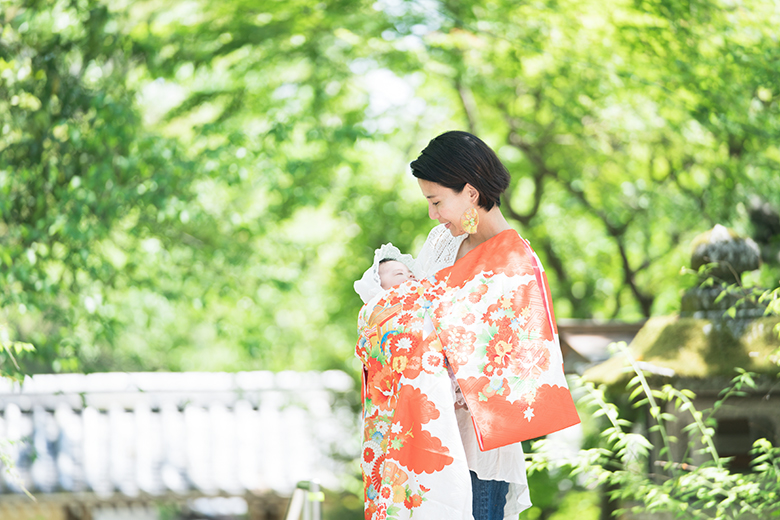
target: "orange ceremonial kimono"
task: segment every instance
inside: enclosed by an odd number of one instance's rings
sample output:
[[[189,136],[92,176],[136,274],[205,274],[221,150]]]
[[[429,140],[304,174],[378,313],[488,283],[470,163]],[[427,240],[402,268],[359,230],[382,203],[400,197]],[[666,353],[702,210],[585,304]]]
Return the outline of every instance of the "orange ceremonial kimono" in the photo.
[[[563,374],[563,364],[546,276],[532,248],[514,230],[506,230],[477,247],[453,265],[438,272],[433,279],[407,282],[386,292],[362,308],[358,318],[359,336],[356,353],[363,363],[363,440],[361,464],[364,478],[366,520],[421,518],[470,519],[471,515],[470,475],[455,414],[456,397],[448,370],[453,373],[470,412],[479,446],[483,451],[549,434],[580,422]]]

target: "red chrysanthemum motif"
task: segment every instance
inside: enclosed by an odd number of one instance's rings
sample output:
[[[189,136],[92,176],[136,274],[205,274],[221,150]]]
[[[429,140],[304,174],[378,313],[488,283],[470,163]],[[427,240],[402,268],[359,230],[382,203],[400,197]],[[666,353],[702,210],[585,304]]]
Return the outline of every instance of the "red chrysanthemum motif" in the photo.
[[[369,501],[366,497],[366,502],[364,520],[373,520],[374,514],[376,513],[377,507],[374,501]],[[365,486],[366,488],[369,486]]]
[[[418,507],[422,504],[422,499],[419,494],[415,494],[408,497],[404,500],[404,504],[406,508],[410,509]]]
[[[369,396],[375,406],[384,411],[388,411],[394,406],[395,400],[393,396],[394,392],[394,380],[392,368],[389,364],[384,366],[374,374],[369,383],[367,388]]]
[[[505,309],[501,305],[501,299],[495,303],[489,305],[482,317],[483,321],[492,326],[509,326],[511,320],[507,317]]]
[[[420,296],[416,291],[406,294],[403,298],[403,305],[405,310],[412,309],[415,305]]]
[[[384,487],[383,485],[380,491],[380,496],[385,499],[389,499],[392,495],[392,490],[389,486],[385,485]]]
[[[405,325],[406,330],[421,332],[424,327],[424,318],[414,316],[407,326]]]
[[[500,327],[498,331],[487,345],[487,356],[488,362],[492,364],[495,368],[508,366],[510,361],[513,348],[512,342],[515,339],[509,327]]]
[[[408,325],[412,320],[413,319],[413,315],[411,313],[407,312],[403,312],[398,318],[397,323],[404,326]]]
[[[477,291],[482,295],[486,294],[488,291],[488,286],[485,284],[479,284],[481,285],[477,286]]]
[[[482,296],[483,295],[478,292],[473,292],[469,293],[468,298],[469,302],[475,304],[479,302],[481,300]]]
[[[363,458],[364,462],[369,463],[370,463],[374,460],[375,456],[375,454],[374,450],[370,447],[366,447],[363,452]]]
[[[446,288],[444,284],[439,283],[435,286],[433,286],[430,292],[435,296],[438,297],[443,296],[446,292]]]
[[[422,365],[424,370],[429,373],[434,373],[443,368],[444,362],[444,358],[440,352],[432,351],[428,351],[423,354],[422,359]]]
[[[476,335],[474,332],[466,330],[465,327],[459,326],[455,326],[443,330],[441,336],[443,344],[450,350],[461,350],[469,353],[473,352],[476,339]]]
[[[389,337],[388,344],[392,355],[407,355],[413,350],[415,342],[415,335],[411,333],[402,333],[398,334],[395,334]]]
[[[435,308],[434,313],[437,318],[440,318],[449,312],[453,306],[452,302],[447,301],[441,303]]]
[[[518,287],[511,295],[513,308],[516,309],[524,330],[532,330],[540,334],[542,338],[549,341],[553,339],[553,335],[550,324],[543,296],[536,282],[532,281],[525,285]]]
[[[462,322],[466,325],[471,325],[475,322],[475,318],[474,314],[470,313],[469,313],[464,316]]]

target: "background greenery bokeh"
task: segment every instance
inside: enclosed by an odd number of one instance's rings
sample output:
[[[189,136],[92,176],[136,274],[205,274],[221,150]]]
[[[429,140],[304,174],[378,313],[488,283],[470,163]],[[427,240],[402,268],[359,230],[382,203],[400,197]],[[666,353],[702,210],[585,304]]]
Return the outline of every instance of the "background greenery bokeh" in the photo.
[[[750,225],[760,201],[780,206],[779,48],[775,40],[780,14],[773,2],[637,0],[579,1],[271,1],[179,2],[19,1],[0,1],[0,318],[10,326],[13,339],[33,343],[35,354],[19,354],[25,371],[324,369],[353,369],[354,317],[361,304],[351,285],[371,262],[373,249],[387,241],[415,254],[432,224],[407,165],[434,135],[452,128],[474,131],[496,149],[514,177],[502,209],[538,252],[549,273],[558,317],[634,320],[677,310],[691,238],[718,222],[771,244],[776,229]],[[749,281],[773,286],[778,267],[769,262]]]
[[[374,248],[388,241],[415,255],[433,224],[407,165],[433,136],[454,128],[477,134],[496,150],[514,177],[501,209],[538,253],[549,275],[558,318],[638,320],[679,310],[681,290],[696,281],[681,275],[694,237],[720,223],[756,240],[764,252],[764,265],[742,282],[772,288],[778,285],[780,181],[780,47],[776,42],[780,5],[763,0],[493,0],[333,0],[195,1],[0,0],[0,330],[2,375],[80,371],[344,369],[354,374],[355,320],[361,303],[351,286],[372,261]],[[524,518],[596,517],[596,495],[568,485],[566,474],[538,472],[530,475],[536,505]],[[16,341],[33,345],[16,351],[18,370],[5,347]],[[358,514],[359,500],[332,503]]]

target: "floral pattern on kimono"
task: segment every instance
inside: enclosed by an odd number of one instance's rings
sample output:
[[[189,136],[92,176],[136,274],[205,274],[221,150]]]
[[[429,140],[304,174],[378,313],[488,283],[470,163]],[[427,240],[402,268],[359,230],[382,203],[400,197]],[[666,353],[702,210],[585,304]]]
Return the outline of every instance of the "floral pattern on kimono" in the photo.
[[[418,518],[470,518],[470,478],[454,411],[454,396],[446,366],[452,369],[470,410],[479,445],[483,451],[551,433],[580,422],[563,375],[562,360],[547,282],[541,265],[528,244],[510,229],[483,243],[450,267],[442,270],[429,280],[407,282],[384,293],[374,306],[365,305],[358,316],[359,336],[356,353],[363,363],[363,406],[364,434],[361,464],[364,478],[366,520]]]

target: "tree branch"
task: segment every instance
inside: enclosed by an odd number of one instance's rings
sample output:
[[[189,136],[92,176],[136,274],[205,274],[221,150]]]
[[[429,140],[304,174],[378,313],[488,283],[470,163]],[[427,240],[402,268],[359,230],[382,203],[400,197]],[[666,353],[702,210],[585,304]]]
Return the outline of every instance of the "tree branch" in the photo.
[[[504,200],[508,215],[513,219],[521,223],[522,225],[527,226],[535,215],[537,214],[541,204],[543,189],[543,182],[545,174],[538,174],[533,176],[534,184],[534,198],[532,207],[527,214],[522,215],[515,210],[512,206],[512,200],[513,196],[510,190],[504,191]]]
[[[559,172],[548,168],[544,160],[544,149],[551,142],[553,126],[548,125],[543,131],[536,143],[530,143],[522,137],[521,131],[522,122],[507,115],[506,120],[510,128],[508,142],[522,151],[535,168],[535,172],[533,176],[535,185],[534,206],[527,215],[518,214],[511,206],[512,195],[505,191],[505,197],[508,215],[522,224],[526,226],[538,211],[540,205],[544,178],[548,176],[557,180],[591,213],[601,220],[608,233],[614,240],[620,254],[624,282],[629,288],[639,304],[644,316],[649,318],[655,295],[643,293],[636,280],[636,275],[650,265],[649,260],[644,261],[637,270],[631,267],[624,240],[625,234],[636,214],[632,214],[626,222],[614,223],[607,213],[595,207],[587,198],[584,192],[575,189],[570,182],[560,178]],[[546,253],[551,254],[551,261],[559,260],[560,266],[550,265],[559,276],[562,281],[567,280],[562,263],[551,248]],[[571,293],[571,288],[567,287],[572,302],[579,301]],[[619,295],[615,308],[620,309]],[[508,114],[506,108],[502,106],[504,113]]]
[[[708,212],[706,203],[704,199],[704,192],[697,193],[683,185],[679,177],[679,170],[670,164],[669,167],[669,178],[673,181],[675,185],[682,193],[686,195],[692,200],[696,202],[700,212],[709,222],[712,227],[717,223]]]
[[[580,201],[587,210],[599,218],[602,222],[607,230],[608,234],[614,239],[620,253],[624,282],[629,288],[639,304],[645,317],[650,317],[650,313],[655,296],[643,293],[639,287],[636,280],[636,274],[650,265],[646,260],[638,269],[632,269],[628,256],[624,240],[627,229],[636,214],[634,214],[625,222],[618,224],[612,223],[607,214],[593,206],[582,191],[575,190],[570,184],[563,182],[568,191]]]
[[[632,293],[640,305],[643,315],[649,319],[651,310],[655,297],[654,295],[648,295],[643,293],[638,286],[636,279],[637,270],[631,268],[627,254],[622,234],[619,236],[614,236],[616,242],[620,253],[624,277],[624,281],[629,287]]]
[[[455,87],[459,95],[459,98],[468,122],[468,131],[473,134],[476,134],[477,116],[477,107],[472,93],[468,87],[464,86],[459,75],[455,81]]]
[[[573,284],[562,259],[553,248],[552,243],[548,237],[535,240],[535,245],[541,248],[545,255],[545,265],[551,269],[556,275],[560,283],[558,285],[560,290],[565,293],[565,297],[572,303],[572,318],[589,318],[590,316],[586,314],[580,314],[579,310],[581,307],[582,298],[576,297],[572,291]]]

